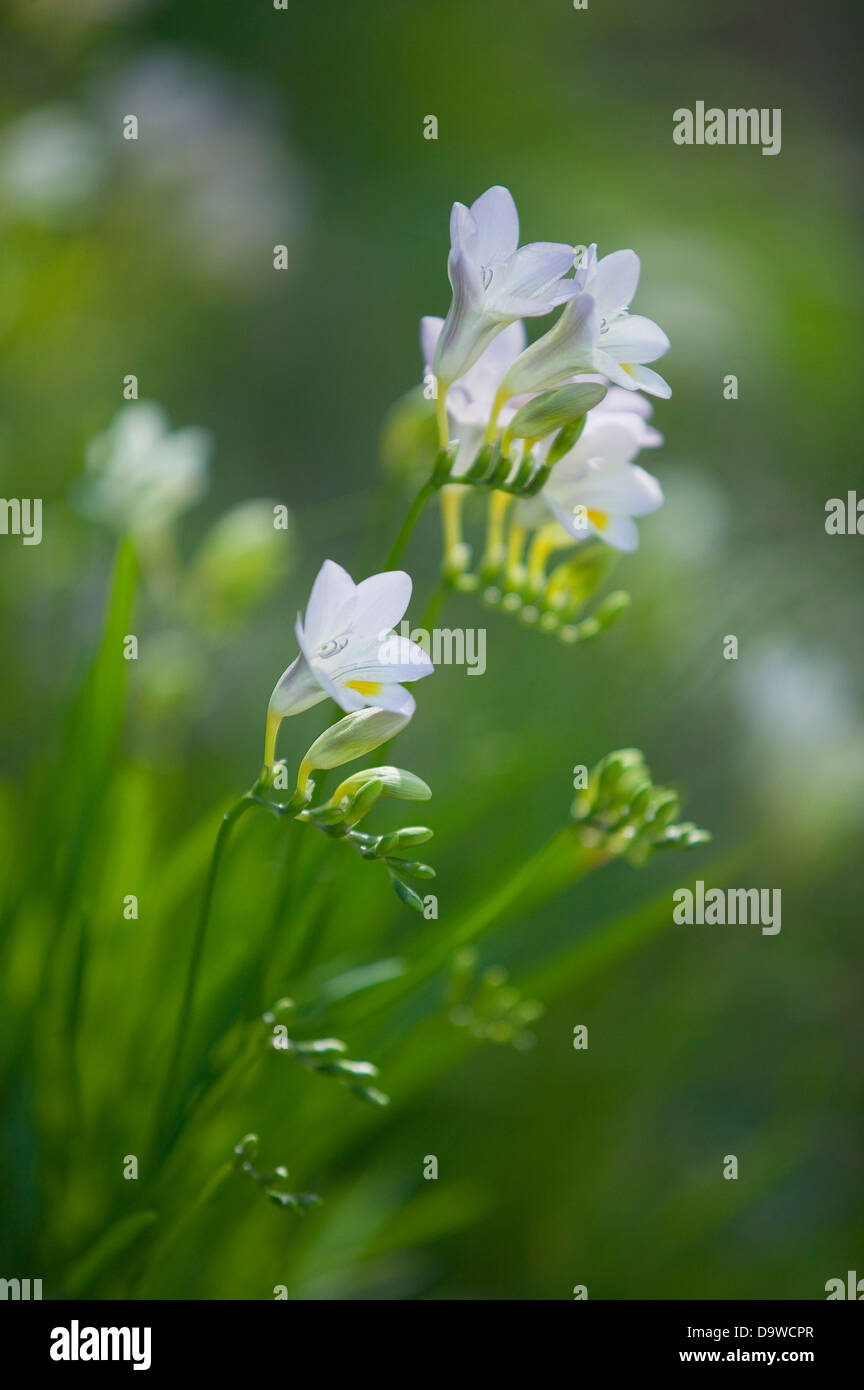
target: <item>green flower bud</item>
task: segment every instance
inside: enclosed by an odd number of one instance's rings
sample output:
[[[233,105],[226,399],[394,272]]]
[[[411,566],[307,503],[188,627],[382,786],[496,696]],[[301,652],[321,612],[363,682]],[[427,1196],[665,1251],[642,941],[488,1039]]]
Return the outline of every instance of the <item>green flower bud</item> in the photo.
[[[194,561],[190,577],[191,594],[201,604],[208,619],[216,623],[233,624],[271,591],[292,563],[296,552],[293,524],[276,529],[274,503],[256,499],[233,507],[218,520],[205,537]]]
[[[515,438],[541,439],[557,430],[576,424],[581,428],[586,413],[601,401],[606,394],[605,386],[593,383],[578,383],[564,386],[544,392],[530,400],[518,410],[508,429],[508,433]]]
[[[376,1088],[359,1086],[353,1086],[349,1089],[360,1098],[378,1106],[383,1107],[389,1105],[390,1099],[387,1095]]]
[[[341,1054],[347,1052],[347,1044],[340,1039],[334,1038],[318,1039],[292,1042],[291,1050],[297,1054],[302,1055]]]
[[[404,903],[419,912],[423,912],[423,901],[419,894],[409,885],[404,882],[392,869],[389,865],[391,874],[391,879],[395,892]]]
[[[632,602],[630,594],[622,590],[617,590],[607,596],[597,607],[594,616],[601,628],[605,630],[624,612],[630,607]]]
[[[437,438],[435,402],[425,397],[423,387],[419,386],[406,393],[392,407],[385,418],[380,441],[380,450],[383,469],[389,477],[407,483],[418,483],[426,477],[430,460],[436,447]]]
[[[435,831],[424,827],[406,827],[394,832],[396,847],[409,847],[419,845],[424,843],[433,837]]]
[[[355,792],[346,799],[339,798],[346,801],[344,815],[346,824],[353,826],[361,821],[371,810],[383,792],[384,785],[381,779],[373,777],[360,785]]]
[[[423,780],[411,773],[397,767],[385,766],[368,769],[354,774],[341,783],[333,795],[333,802],[339,802],[346,798],[355,796],[366,782],[373,780],[382,783],[381,795],[408,800],[426,800],[431,798],[431,790]]]
[[[436,872],[433,867],[421,861],[409,861],[401,859],[393,862],[398,864],[400,872],[407,874],[412,877],[424,880],[432,879],[436,877]]]
[[[394,737],[409,721],[410,717],[374,707],[368,707],[348,715],[324,731],[308,750],[299,768],[297,790],[303,791],[313,770],[337,767],[362,756]]]

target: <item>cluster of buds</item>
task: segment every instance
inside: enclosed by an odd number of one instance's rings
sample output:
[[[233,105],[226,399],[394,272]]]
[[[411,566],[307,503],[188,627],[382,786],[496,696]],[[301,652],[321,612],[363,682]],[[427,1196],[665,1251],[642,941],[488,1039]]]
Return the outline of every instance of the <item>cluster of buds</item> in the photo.
[[[641,750],[625,749],[610,753],[599,762],[587,776],[585,787],[579,789],[571,809],[572,816],[579,826],[580,837],[585,846],[618,857],[623,857],[636,866],[644,864],[655,850],[669,848],[686,849],[706,844],[710,839],[710,833],[697,827],[693,822],[680,822],[681,803],[679,794],[670,788],[655,786]]]
[[[233,1148],[233,1163],[236,1171],[245,1175],[263,1191],[264,1196],[274,1204],[286,1209],[303,1212],[320,1203],[320,1197],[312,1193],[291,1193],[284,1186],[289,1177],[289,1170],[281,1164],[270,1173],[261,1173],[254,1167],[254,1161],[257,1157],[259,1146],[258,1135],[249,1133]]]
[[[404,769],[387,765],[365,769],[343,780],[328,799],[315,805],[313,771],[331,769],[362,756],[395,736],[407,722],[406,717],[368,707],[338,721],[315,740],[300,762],[295,791],[288,802],[273,801],[268,794],[270,788],[285,785],[287,769],[284,761],[265,766],[250,798],[276,816],[288,816],[350,846],[362,859],[382,861],[398,896],[408,905],[423,913],[425,903],[409,881],[434,879],[436,871],[425,862],[403,857],[404,852],[431,840],[434,831],[424,826],[408,826],[376,835],[357,828],[382,796],[410,801],[429,800],[432,791],[422,779]]]
[[[382,1107],[389,1104],[389,1097],[377,1088],[366,1083],[378,1077],[378,1068],[371,1062],[353,1060],[347,1057],[348,1045],[339,1038],[325,1038],[298,1040],[289,1036],[286,1020],[294,1011],[294,1001],[283,997],[271,1009],[263,1014],[261,1020],[265,1027],[267,1046],[281,1054],[286,1054],[299,1062],[309,1071],[338,1080],[359,1098]]]
[[[510,1045],[520,1051],[527,1051],[535,1044],[535,1038],[528,1026],[540,1018],[544,1012],[543,1005],[538,1001],[523,998],[521,992],[510,983],[508,972],[501,966],[494,965],[478,971],[479,953],[472,947],[466,947],[456,953],[451,962],[447,997],[448,1015],[454,1026],[468,1029],[477,1040]]]

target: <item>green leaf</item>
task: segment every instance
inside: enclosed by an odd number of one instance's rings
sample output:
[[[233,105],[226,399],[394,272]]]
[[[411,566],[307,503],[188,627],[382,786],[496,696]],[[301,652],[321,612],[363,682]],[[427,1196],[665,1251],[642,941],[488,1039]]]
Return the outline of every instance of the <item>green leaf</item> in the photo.
[[[62,1283],[67,1296],[78,1297],[91,1285],[93,1281],[117,1259],[128,1251],[138,1238],[158,1220],[158,1213],[154,1211],[140,1211],[119,1220],[102,1235],[89,1250],[72,1265]]]

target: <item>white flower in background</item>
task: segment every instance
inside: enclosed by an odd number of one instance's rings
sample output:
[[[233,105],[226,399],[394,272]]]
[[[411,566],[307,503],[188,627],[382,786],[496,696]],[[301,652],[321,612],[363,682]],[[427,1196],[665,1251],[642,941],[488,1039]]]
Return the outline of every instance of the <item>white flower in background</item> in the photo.
[[[86,475],[75,494],[76,505],[84,515],[119,532],[143,535],[163,530],[201,499],[209,485],[209,467],[213,444],[208,431],[192,427],[171,431],[166,412],[154,402],[140,401],[122,407],[107,430],[92,440],[86,450]]]
[[[447,412],[451,437],[458,440],[459,446],[452,469],[453,475],[460,476],[468,470],[482,444],[501,383],[509,367],[524,349],[526,338],[525,329],[521,320],[517,320],[499,333],[467,372],[453,383],[447,397]],[[428,316],[421,319],[421,344],[426,370],[431,368],[444,320],[438,317]],[[515,414],[521,401],[515,399],[503,407],[498,418],[501,425],[506,426]]]
[[[641,390],[667,399],[672,391],[664,379],[645,365],[666,353],[670,344],[666,335],[653,320],[628,312],[641,272],[639,258],[631,249],[615,252],[598,261],[595,246],[591,246],[577,275],[584,291],[571,300],[552,329],[525,350],[508,371],[501,391],[508,395],[547,390],[581,373],[597,373],[629,391]]]
[[[602,403],[589,412],[581,435],[574,447],[557,462],[539,497],[520,504],[522,523],[537,525],[540,506],[547,508],[570,538],[581,541],[594,534],[621,551],[634,551],[638,545],[638,532],[633,518],[649,514],[662,506],[663,492],[657,479],[632,462],[641,448],[661,445],[663,437],[648,423],[649,403],[613,388]]]
[[[369,705],[411,717],[416,701],[399,682],[419,679],[432,673],[434,668],[423,649],[391,631],[405,613],[412,593],[412,581],[406,572],[392,571],[374,575],[357,585],[339,564],[325,560],[314,582],[304,618],[298,618],[295,630],[301,653],[278,681],[269,704],[269,723],[300,712],[329,697],[349,714]]]
[[[97,193],[107,176],[109,164],[107,142],[104,132],[99,126],[80,117],[73,107],[46,106],[27,113],[4,128],[0,137],[0,188],[6,210],[49,219],[84,205]]]
[[[480,196],[469,208],[458,202],[453,205],[450,223],[451,245],[447,269],[454,296],[438,340],[433,365],[440,389],[445,388],[468,371],[499,332],[519,318],[546,315],[581,289],[581,281],[563,278],[574,265],[575,249],[567,244],[539,242],[519,248],[519,220],[514,200],[507,189],[496,185]]]
[[[222,64],[164,46],[140,54],[97,80],[93,92],[102,125],[118,131],[125,113],[139,113],[142,135],[134,147],[135,159],[123,158],[123,197],[146,223],[148,236],[157,236],[170,245],[195,277],[271,284],[272,260],[260,250],[283,242],[291,253],[301,225],[305,196],[295,154],[280,133],[282,123],[274,91],[259,73],[253,81],[238,75]]]
[[[759,653],[737,673],[733,690],[744,724],[745,737],[736,741],[754,791],[762,803],[765,822],[799,864],[811,857],[818,860],[823,878],[826,855],[846,859],[852,845],[860,843],[862,824],[861,786],[864,779],[864,720],[849,667],[829,649],[805,645],[800,633],[787,635],[760,634]],[[806,750],[806,786],[802,786],[802,750]]]

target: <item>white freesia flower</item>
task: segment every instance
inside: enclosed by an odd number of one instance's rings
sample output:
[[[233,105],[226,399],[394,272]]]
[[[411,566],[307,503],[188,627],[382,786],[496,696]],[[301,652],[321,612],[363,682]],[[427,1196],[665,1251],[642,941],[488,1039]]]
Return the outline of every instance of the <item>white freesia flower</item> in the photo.
[[[298,618],[295,630],[301,652],[277,683],[269,704],[270,722],[301,712],[330,696],[346,713],[372,706],[410,717],[416,707],[413,697],[399,682],[419,679],[432,673],[434,668],[423,649],[392,631],[407,609],[412,590],[412,579],[403,571],[383,572],[356,584],[340,565],[327,559],[322,566],[313,585],[304,618]]]
[[[458,202],[453,205],[450,222],[451,244],[447,270],[454,296],[438,340],[433,365],[440,389],[445,389],[469,370],[500,331],[519,318],[545,315],[580,291],[582,281],[563,278],[574,264],[574,248],[568,244],[538,242],[519,248],[519,219],[514,201],[508,189],[495,185],[479,197],[469,208]]]
[[[524,349],[526,339],[525,328],[520,319],[502,329],[467,372],[453,383],[447,397],[447,409],[450,437],[458,441],[459,446],[451,471],[454,476],[462,476],[472,464],[483,442],[499,389],[508,369]],[[440,317],[428,316],[421,320],[421,344],[426,370],[431,367],[444,322]],[[515,414],[521,401],[515,398],[500,411],[499,424],[506,426]]]
[[[162,530],[199,501],[209,486],[209,465],[213,444],[209,432],[195,427],[171,431],[165,410],[153,402],[140,401],[122,407],[107,430],[92,440],[86,451],[86,476],[77,491],[76,502],[81,513],[120,532],[144,535]]]
[[[649,514],[662,506],[663,492],[657,479],[632,462],[641,448],[662,444],[662,436],[646,420],[651,407],[643,399],[612,389],[602,403],[589,412],[583,432],[574,447],[556,463],[539,497],[522,504],[522,522],[537,524],[539,505],[545,505],[569,537],[581,541],[594,534],[619,550],[632,551],[638,547],[638,532],[633,518]]]
[[[641,265],[638,257],[631,249],[615,252],[598,261],[595,246],[591,246],[577,275],[583,291],[568,303],[555,325],[520,356],[509,369],[502,388],[505,395],[549,389],[580,373],[597,373],[629,391],[643,390],[653,395],[668,398],[672,391],[664,379],[645,365],[665,354],[670,345],[667,336],[652,319],[628,313],[638,283]]]

